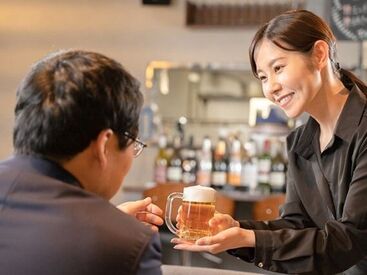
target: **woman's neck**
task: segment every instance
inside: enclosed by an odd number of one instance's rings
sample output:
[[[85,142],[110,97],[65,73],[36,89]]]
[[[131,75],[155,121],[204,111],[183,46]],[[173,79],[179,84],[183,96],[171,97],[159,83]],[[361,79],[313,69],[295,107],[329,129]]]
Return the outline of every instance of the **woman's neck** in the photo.
[[[321,151],[323,151],[332,138],[337,122],[346,101],[349,94],[344,92],[345,88],[343,84],[338,78],[333,79],[332,77],[332,81],[326,81],[315,98],[312,103],[313,107],[309,114],[319,123],[320,127],[320,147]]]

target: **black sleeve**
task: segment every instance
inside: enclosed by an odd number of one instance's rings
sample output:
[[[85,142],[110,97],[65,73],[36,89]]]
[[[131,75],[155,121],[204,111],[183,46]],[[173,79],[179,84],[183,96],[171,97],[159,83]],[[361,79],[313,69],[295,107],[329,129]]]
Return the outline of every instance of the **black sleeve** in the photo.
[[[142,256],[139,265],[137,272],[137,275],[160,275],[162,274],[161,267],[161,245],[159,235],[158,233],[153,235]]]
[[[312,223],[300,201],[299,194],[294,190],[295,183],[291,177],[288,186],[286,203],[280,220],[268,222],[245,221],[240,223],[242,228],[254,229],[256,244],[255,249],[243,248],[235,250],[235,255],[252,262],[259,267],[272,271],[289,273],[334,274],[346,270],[354,265],[361,266],[367,261],[367,205],[366,201],[367,195],[367,141],[365,149],[360,150],[344,204],[342,218],[326,222],[323,227],[318,227]],[[315,201],[309,203],[320,204],[320,202]]]
[[[239,221],[240,227],[245,229],[260,230],[271,230],[271,231],[280,229],[289,228],[298,229],[305,228],[310,226],[314,226],[303,207],[292,185],[288,183],[289,187],[287,191],[286,201],[284,205],[280,208],[280,219],[275,220],[271,221],[261,221],[245,220]],[[231,255],[239,258],[247,262],[255,262],[255,248],[239,248],[237,249],[233,249],[226,251]]]

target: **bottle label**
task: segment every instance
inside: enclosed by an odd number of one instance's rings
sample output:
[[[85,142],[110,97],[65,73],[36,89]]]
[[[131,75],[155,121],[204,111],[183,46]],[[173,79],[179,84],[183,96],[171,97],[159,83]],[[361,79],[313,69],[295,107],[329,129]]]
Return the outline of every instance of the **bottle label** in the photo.
[[[182,180],[182,171],[181,167],[168,167],[167,170],[167,177],[168,181],[173,181],[178,182]]]
[[[233,161],[229,163],[228,181],[228,182],[230,185],[239,186],[241,181],[241,174],[242,166],[240,161]]]
[[[242,185],[243,185],[249,188],[249,190],[255,190],[257,187],[257,177],[258,175],[257,166],[258,165],[249,163],[244,166],[242,176]]]
[[[270,175],[270,182],[271,186],[281,188],[285,185],[285,173],[283,172],[271,172]]]
[[[196,177],[194,173],[186,172],[185,171],[182,175],[182,182],[185,183],[189,184],[191,183],[195,183],[196,179]]]
[[[265,183],[269,184],[270,178],[270,174],[268,173],[260,172],[259,170],[258,177],[258,182],[261,183]]]
[[[212,174],[212,183],[213,185],[222,186],[226,184],[227,180],[227,173],[223,171],[213,171]]]
[[[237,172],[238,173],[234,172],[230,172],[228,175],[228,184],[235,186],[239,186],[241,181],[241,174]]]
[[[259,159],[258,162],[258,168],[259,172],[269,173],[271,170],[271,160],[269,159]]]
[[[205,186],[210,186],[211,175],[211,171],[200,170],[202,171],[198,171],[197,176],[197,184]]]

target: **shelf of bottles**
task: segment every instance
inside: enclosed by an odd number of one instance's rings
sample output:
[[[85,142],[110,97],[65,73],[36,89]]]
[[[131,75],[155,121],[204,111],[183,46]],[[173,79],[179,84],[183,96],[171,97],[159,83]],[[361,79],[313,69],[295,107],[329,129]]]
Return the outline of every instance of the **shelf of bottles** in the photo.
[[[182,137],[178,136],[172,137],[168,143],[168,137],[162,134],[159,138],[159,150],[155,159],[154,180],[157,183],[174,183],[197,184],[205,186],[209,186],[219,189],[229,191],[238,190],[247,192],[254,196],[258,195],[262,196],[274,193],[284,193],[286,188],[286,177],[287,161],[285,155],[285,147],[284,138],[276,137],[270,137],[266,138],[260,142],[252,140],[241,140],[235,136],[219,136],[214,143],[208,136],[205,136],[196,147],[192,135],[185,143]]]
[[[224,27],[247,27],[262,24],[268,21],[275,16],[285,11],[293,9],[301,9],[305,6],[304,0],[238,0],[234,1],[222,0],[186,0],[186,26],[205,27],[215,26]]]

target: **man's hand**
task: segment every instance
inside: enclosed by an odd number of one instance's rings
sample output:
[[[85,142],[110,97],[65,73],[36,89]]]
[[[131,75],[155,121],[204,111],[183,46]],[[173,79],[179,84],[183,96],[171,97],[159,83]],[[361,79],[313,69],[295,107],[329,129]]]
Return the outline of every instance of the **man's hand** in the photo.
[[[146,199],[129,202],[124,203],[117,206],[117,208],[130,215],[135,217],[142,222],[150,226],[153,231],[158,231],[158,226],[162,225],[164,221],[162,218],[163,212],[157,205],[153,204],[151,198],[147,197]]]

